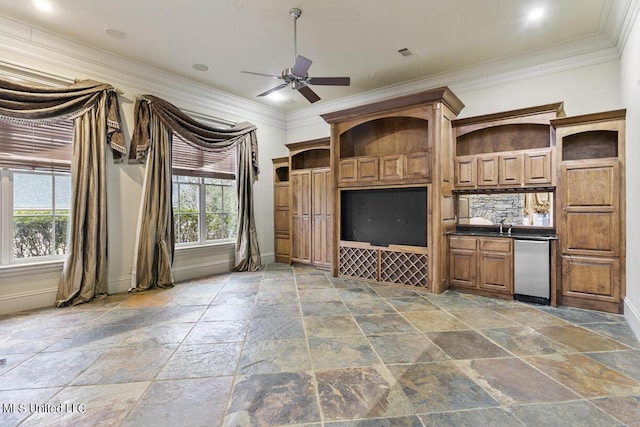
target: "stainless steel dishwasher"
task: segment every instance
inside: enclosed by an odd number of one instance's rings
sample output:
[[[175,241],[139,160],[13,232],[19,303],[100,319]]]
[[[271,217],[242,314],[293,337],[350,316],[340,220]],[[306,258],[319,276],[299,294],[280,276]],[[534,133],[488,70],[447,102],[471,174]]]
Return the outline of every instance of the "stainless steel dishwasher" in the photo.
[[[522,301],[548,305],[550,301],[550,248],[549,241],[529,240],[515,240],[514,245],[514,299]]]

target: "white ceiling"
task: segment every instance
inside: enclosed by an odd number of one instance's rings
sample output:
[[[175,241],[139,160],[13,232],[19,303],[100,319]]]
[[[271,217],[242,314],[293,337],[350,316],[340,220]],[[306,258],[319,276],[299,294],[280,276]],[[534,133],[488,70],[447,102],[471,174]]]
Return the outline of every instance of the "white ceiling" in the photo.
[[[334,76],[351,76],[351,87],[313,86],[323,102],[458,70],[503,71],[617,45],[630,0],[272,0],[50,0],[54,10],[46,14],[37,10],[31,0],[0,0],[0,15],[42,30],[161,69],[222,91],[259,102],[288,112],[310,105],[300,94],[287,87],[280,91],[290,102],[279,103],[255,96],[279,83],[274,79],[240,73],[244,70],[279,75],[283,68],[293,66],[293,21],[288,12],[293,7],[301,8],[302,14],[298,21],[298,52],[313,61],[308,75],[317,77]],[[528,22],[527,16],[531,10],[542,7],[546,11],[540,22]],[[120,30],[127,38],[111,38],[104,29]],[[405,59],[397,51],[406,47],[416,55]],[[193,64],[206,64],[211,70],[204,72],[193,70]]]

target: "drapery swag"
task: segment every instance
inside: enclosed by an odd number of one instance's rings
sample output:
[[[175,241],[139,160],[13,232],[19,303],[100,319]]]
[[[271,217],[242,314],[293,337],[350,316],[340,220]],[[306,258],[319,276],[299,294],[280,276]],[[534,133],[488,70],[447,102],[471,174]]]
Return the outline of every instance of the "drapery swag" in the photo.
[[[126,154],[116,93],[112,86],[89,80],[79,81],[68,87],[58,88],[12,82],[0,79],[0,118],[16,120],[22,123],[36,125],[45,121],[69,119],[74,119],[71,167],[71,216],[69,238],[69,252],[62,271],[55,303],[57,307],[86,302],[107,293],[107,220],[106,197],[106,146],[110,145],[116,163]]]
[[[143,193],[138,223],[138,232],[132,272],[132,290],[143,290],[155,287],[173,287],[172,265],[175,242],[172,203],[171,145],[173,132],[195,147],[202,150],[216,152],[235,148],[238,152],[236,179],[238,198],[238,225],[235,252],[234,271],[256,271],[261,264],[254,217],[253,194],[253,184],[259,172],[256,126],[245,121],[229,128],[214,127],[200,122],[190,117],[168,102],[152,95],[145,95],[136,99],[134,132],[131,143],[130,159],[147,162],[143,188]]]

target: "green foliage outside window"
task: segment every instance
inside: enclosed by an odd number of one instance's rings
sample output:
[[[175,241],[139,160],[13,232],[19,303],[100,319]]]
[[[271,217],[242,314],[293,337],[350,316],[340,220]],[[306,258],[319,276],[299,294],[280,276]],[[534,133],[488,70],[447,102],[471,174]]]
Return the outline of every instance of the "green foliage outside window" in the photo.
[[[237,198],[233,180],[178,176],[174,176],[173,189],[173,202],[174,224],[176,243],[195,243],[199,241],[200,214],[201,205],[205,211],[202,215],[204,229],[204,240],[210,241],[234,238],[236,234],[237,220]],[[201,197],[205,199],[201,204]]]
[[[69,218],[69,211],[56,211],[55,219],[52,215],[51,211],[41,210],[21,210],[14,213],[13,222],[14,233],[13,256],[16,259],[35,257],[41,256],[62,255],[68,252],[67,234]],[[55,220],[55,234],[54,231],[54,222]]]

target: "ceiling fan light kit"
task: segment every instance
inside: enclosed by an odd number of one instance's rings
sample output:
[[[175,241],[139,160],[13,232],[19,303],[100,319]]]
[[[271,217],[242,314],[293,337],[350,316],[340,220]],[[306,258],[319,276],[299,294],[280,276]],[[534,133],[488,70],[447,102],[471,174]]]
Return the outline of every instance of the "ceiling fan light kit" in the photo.
[[[350,77],[309,77],[308,71],[312,63],[309,59],[297,54],[297,19],[301,16],[302,12],[299,8],[292,8],[289,12],[294,22],[294,63],[293,67],[284,68],[280,76],[248,71],[241,71],[244,73],[269,77],[282,81],[282,83],[256,96],[263,97],[289,86],[294,90],[296,90],[310,102],[313,103],[322,99],[308,86],[310,85],[350,86]]]

